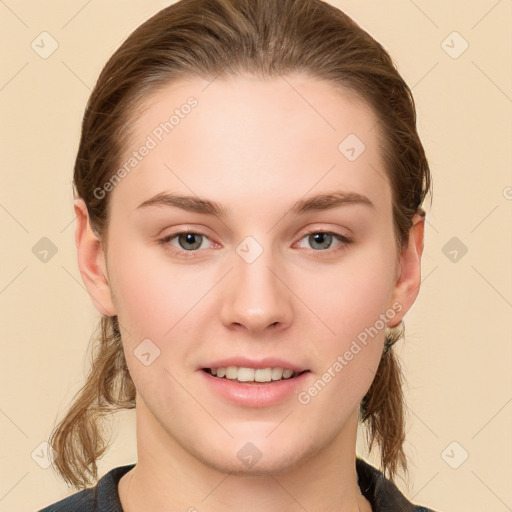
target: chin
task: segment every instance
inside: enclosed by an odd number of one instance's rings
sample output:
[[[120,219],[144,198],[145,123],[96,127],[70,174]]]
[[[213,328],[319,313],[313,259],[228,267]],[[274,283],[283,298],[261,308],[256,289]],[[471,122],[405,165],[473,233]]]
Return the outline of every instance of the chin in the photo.
[[[297,437],[301,430],[278,432],[268,435],[269,429],[265,429],[265,433],[258,435],[247,436],[237,435],[227,443],[224,439],[222,444],[213,443],[207,446],[200,446],[204,443],[189,443],[189,453],[204,464],[214,470],[239,476],[255,476],[253,477],[287,474],[303,466],[305,462],[319,453],[330,444],[328,439],[324,439],[317,435],[308,435],[303,433]],[[219,448],[213,448],[216,444]]]
[[[238,453],[233,457],[230,453],[216,454],[212,454],[198,453],[194,455],[207,466],[222,473],[229,473],[236,476],[255,477],[268,477],[269,474],[274,475],[286,474],[292,471],[302,464],[305,459],[309,458],[306,453],[291,452],[281,453],[261,451],[257,451],[256,445],[249,442],[243,446],[241,450],[246,450],[246,455],[239,457]]]

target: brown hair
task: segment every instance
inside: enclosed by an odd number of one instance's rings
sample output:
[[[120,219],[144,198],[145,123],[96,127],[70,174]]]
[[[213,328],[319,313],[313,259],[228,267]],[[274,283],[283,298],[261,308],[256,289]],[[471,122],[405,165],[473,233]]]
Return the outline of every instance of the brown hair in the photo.
[[[109,200],[96,192],[106,183],[121,163],[121,155],[129,136],[129,126],[146,95],[180,78],[199,77],[210,79],[247,73],[263,79],[297,71],[323,80],[354,94],[372,108],[378,119],[377,128],[382,137],[382,150],[393,197],[394,230],[398,251],[406,244],[414,213],[424,214],[421,205],[430,187],[430,170],[416,128],[415,106],[410,89],[401,77],[385,49],[343,12],[320,0],[182,0],[157,13],[134,31],[108,61],[101,73],[87,105],[83,120],[81,138],[74,170],[75,194],[86,202],[93,229],[106,243]],[[109,447],[101,427],[101,418],[116,410],[135,407],[135,388],[126,365],[117,318],[102,316],[101,331],[86,382],[65,417],[51,434],[50,443],[57,453],[54,465],[65,481],[77,488],[84,487],[97,478],[97,461]],[[399,466],[406,471],[406,460],[403,449],[404,433],[404,407],[399,366],[391,347],[401,335],[389,331],[386,335],[385,349],[373,383],[361,404],[361,419],[368,427],[370,449],[376,441],[380,448],[382,469],[393,478]]]

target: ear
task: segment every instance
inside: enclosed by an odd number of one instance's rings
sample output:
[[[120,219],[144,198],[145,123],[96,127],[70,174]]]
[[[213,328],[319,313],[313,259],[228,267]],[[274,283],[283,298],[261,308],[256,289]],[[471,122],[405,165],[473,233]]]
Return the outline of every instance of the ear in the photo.
[[[104,251],[100,239],[93,230],[90,221],[87,207],[83,199],[79,198],[74,200],[74,207],[76,218],[76,224],[75,239],[77,250],[78,263],[82,279],[89,293],[94,306],[102,314],[108,316],[113,316],[116,314],[107,275],[106,260]]]
[[[409,231],[408,243],[404,246],[399,259],[397,275],[397,279],[394,290],[393,297],[394,303],[401,304],[401,309],[393,319],[393,325],[388,324],[390,328],[398,325],[409,310],[415,301],[419,292],[421,281],[421,258],[424,246],[424,232],[425,216],[417,213],[413,218],[413,223]]]

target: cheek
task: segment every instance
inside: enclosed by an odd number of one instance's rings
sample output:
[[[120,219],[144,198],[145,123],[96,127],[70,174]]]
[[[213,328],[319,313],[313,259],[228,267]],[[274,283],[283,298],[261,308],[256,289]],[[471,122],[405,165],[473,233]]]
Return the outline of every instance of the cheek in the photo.
[[[171,265],[165,258],[162,248],[146,247],[142,244],[126,244],[118,243],[114,240],[112,246],[113,250],[109,258],[114,262],[111,275],[111,285],[114,291],[114,300],[118,316],[130,333],[149,338],[161,339],[183,318],[204,293],[208,281],[206,273],[198,277],[198,273],[188,271],[178,265]]]
[[[346,287],[330,294],[325,294],[317,299],[325,305],[325,323],[329,325],[334,333],[323,335],[314,346],[317,370],[308,386],[300,390],[297,396],[298,402],[307,407],[310,413],[321,418],[322,425],[330,424],[332,432],[347,420],[347,415],[356,409],[372,383],[380,361],[385,337],[385,320],[388,309],[389,287],[383,285],[379,287],[376,282],[356,280],[355,284],[346,282]]]
[[[146,402],[152,402],[147,393],[157,389],[176,389],[176,384],[172,377],[190,348],[187,344],[172,343],[173,339],[187,333],[186,327],[190,328],[194,311],[193,307],[204,295],[206,284],[202,279],[198,281],[197,274],[185,272],[180,267],[167,264],[154,248],[145,247],[141,244],[124,244],[118,240],[112,243],[112,252],[108,257],[115,263],[109,276],[114,294],[114,300],[121,331],[126,360],[130,373],[138,391]],[[162,401],[170,400],[169,394],[162,393]]]
[[[386,332],[386,320],[392,320],[395,314],[391,304],[393,292],[395,264],[394,247],[389,244],[380,246],[358,254],[352,261],[347,258],[346,263],[323,274],[322,279],[327,285],[320,287],[310,287],[309,297],[311,309],[321,312],[321,319],[329,328],[315,346],[316,358],[321,369],[313,386],[303,390],[303,395],[298,397],[300,403],[306,404],[315,399],[318,406],[336,403],[337,408],[328,414],[339,415],[356,406],[366,393],[373,379],[381,357]]]
[[[392,249],[388,250],[381,246],[381,250],[371,250],[359,253],[349,258],[338,266],[333,266],[308,278],[304,292],[312,308],[316,310],[333,333],[332,343],[336,343],[335,338],[340,337],[344,340],[355,337],[361,332],[375,324],[380,314],[384,313],[390,306],[390,301],[393,295],[395,261]],[[378,325],[382,331],[381,321]]]

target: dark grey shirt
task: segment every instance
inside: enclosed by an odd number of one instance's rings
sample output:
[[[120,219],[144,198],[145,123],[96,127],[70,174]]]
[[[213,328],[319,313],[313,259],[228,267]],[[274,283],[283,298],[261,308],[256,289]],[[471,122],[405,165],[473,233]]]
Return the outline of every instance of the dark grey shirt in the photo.
[[[118,484],[121,477],[136,465],[134,464],[114,468],[102,477],[95,486],[78,492],[39,511],[40,512],[123,512],[118,493]],[[414,505],[408,501],[395,485],[389,480],[385,478],[381,472],[358,457],[356,461],[356,467],[358,475],[358,482],[362,493],[371,504],[373,512],[435,512],[429,509]]]

